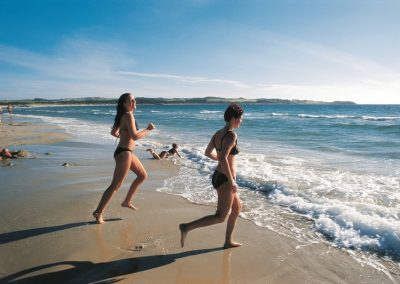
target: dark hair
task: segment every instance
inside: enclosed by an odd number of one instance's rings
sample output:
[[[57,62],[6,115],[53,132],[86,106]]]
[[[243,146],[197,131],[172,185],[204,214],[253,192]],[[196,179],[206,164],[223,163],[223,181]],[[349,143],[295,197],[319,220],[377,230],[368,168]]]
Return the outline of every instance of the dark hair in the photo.
[[[119,127],[121,119],[126,110],[124,106],[125,101],[126,101],[131,94],[129,93],[125,93],[121,95],[118,100],[116,110],[117,108],[117,112],[115,117],[114,122],[113,128]]]
[[[236,104],[237,103],[233,103],[229,105],[224,114],[224,119],[226,122],[230,122],[232,118],[239,118],[243,113],[244,112],[240,105]]]
[[[178,148],[178,145],[176,143],[172,143],[172,148],[174,149]]]

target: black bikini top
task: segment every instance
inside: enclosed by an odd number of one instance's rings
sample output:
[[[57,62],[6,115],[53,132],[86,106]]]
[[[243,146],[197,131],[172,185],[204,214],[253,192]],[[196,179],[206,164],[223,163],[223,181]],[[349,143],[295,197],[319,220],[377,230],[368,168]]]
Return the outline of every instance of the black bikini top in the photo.
[[[237,139],[235,142],[235,145],[231,150],[229,154],[232,155],[237,155],[239,153],[239,149],[237,145]],[[228,133],[229,131],[233,132],[230,130],[228,130],[223,136],[221,139],[221,147],[218,149],[215,142],[215,134],[213,139],[214,141],[214,146],[215,148],[219,153],[222,149],[222,142],[225,137]]]

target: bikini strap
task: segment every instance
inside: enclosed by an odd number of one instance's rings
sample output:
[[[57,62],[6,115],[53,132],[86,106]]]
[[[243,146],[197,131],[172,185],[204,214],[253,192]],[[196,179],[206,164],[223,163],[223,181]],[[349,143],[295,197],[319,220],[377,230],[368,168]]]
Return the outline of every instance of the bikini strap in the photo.
[[[222,136],[221,141],[221,147],[218,149],[216,146],[216,140],[215,142],[216,135],[217,133],[214,134],[212,139],[213,139],[214,146],[217,151],[221,151],[222,150],[222,146],[223,140],[228,133],[229,132],[234,132],[231,130],[229,130]],[[235,147],[237,145],[237,141],[236,139],[236,143]]]
[[[222,136],[221,141],[221,145],[220,149],[222,150],[222,144],[223,140],[228,133],[229,132],[231,131],[229,130]]]
[[[213,135],[212,139],[213,139],[214,146],[217,151],[221,151],[222,149],[222,140],[221,143],[221,148],[218,149],[216,143],[216,136],[217,132]]]

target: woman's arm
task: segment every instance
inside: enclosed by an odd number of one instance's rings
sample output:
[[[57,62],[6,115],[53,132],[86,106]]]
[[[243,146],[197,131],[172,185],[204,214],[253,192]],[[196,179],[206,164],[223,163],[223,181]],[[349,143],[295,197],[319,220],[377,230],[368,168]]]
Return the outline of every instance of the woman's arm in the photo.
[[[112,127],[111,134],[113,136],[117,138],[119,138],[120,134],[119,133],[119,126],[117,127]]]
[[[214,139],[215,134],[214,134],[209,143],[205,151],[205,156],[213,160],[218,161],[218,157],[216,151],[213,150],[215,149],[214,142],[213,143]]]
[[[135,119],[133,115],[132,114],[128,114],[127,117],[127,126],[130,137],[135,141],[143,138],[147,136],[151,130],[153,130],[155,127],[153,123],[149,123],[147,127],[147,128],[144,129],[140,131],[138,131],[135,125]]]

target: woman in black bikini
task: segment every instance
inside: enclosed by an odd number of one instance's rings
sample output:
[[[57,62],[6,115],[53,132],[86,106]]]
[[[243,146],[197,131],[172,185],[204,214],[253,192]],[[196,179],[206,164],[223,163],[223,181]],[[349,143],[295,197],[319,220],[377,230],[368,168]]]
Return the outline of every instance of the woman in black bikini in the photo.
[[[224,114],[224,119],[226,123],[225,127],[219,130],[214,134],[207,147],[205,153],[206,156],[214,160],[218,161],[217,167],[212,177],[212,185],[217,190],[218,198],[216,214],[203,217],[189,223],[183,223],[179,225],[181,236],[181,246],[183,247],[188,232],[194,229],[219,223],[224,222],[230,211],[231,212],[228,218],[225,239],[224,248],[228,248],[241,246],[242,244],[232,241],[232,234],[238,217],[241,210],[241,203],[237,191],[236,176],[235,157],[239,152],[237,145],[237,135],[233,130],[240,127],[242,121],[243,109],[237,104],[231,104],[226,110]]]
[[[104,192],[97,209],[92,213],[98,224],[106,223],[103,218],[103,211],[116,191],[120,188],[124,180],[128,173],[129,169],[134,172],[137,176],[131,185],[125,199],[122,203],[121,206],[136,210],[136,208],[130,203],[138,187],[147,177],[147,172],[137,157],[133,152],[136,140],[146,137],[155,127],[153,123],[148,124],[146,129],[138,131],[133,113],[136,108],[136,99],[129,93],[125,93],[119,97],[117,108],[117,113],[115,117],[115,121],[111,131],[112,135],[120,139],[118,146],[114,153],[114,157],[116,164],[113,177],[111,184]]]

